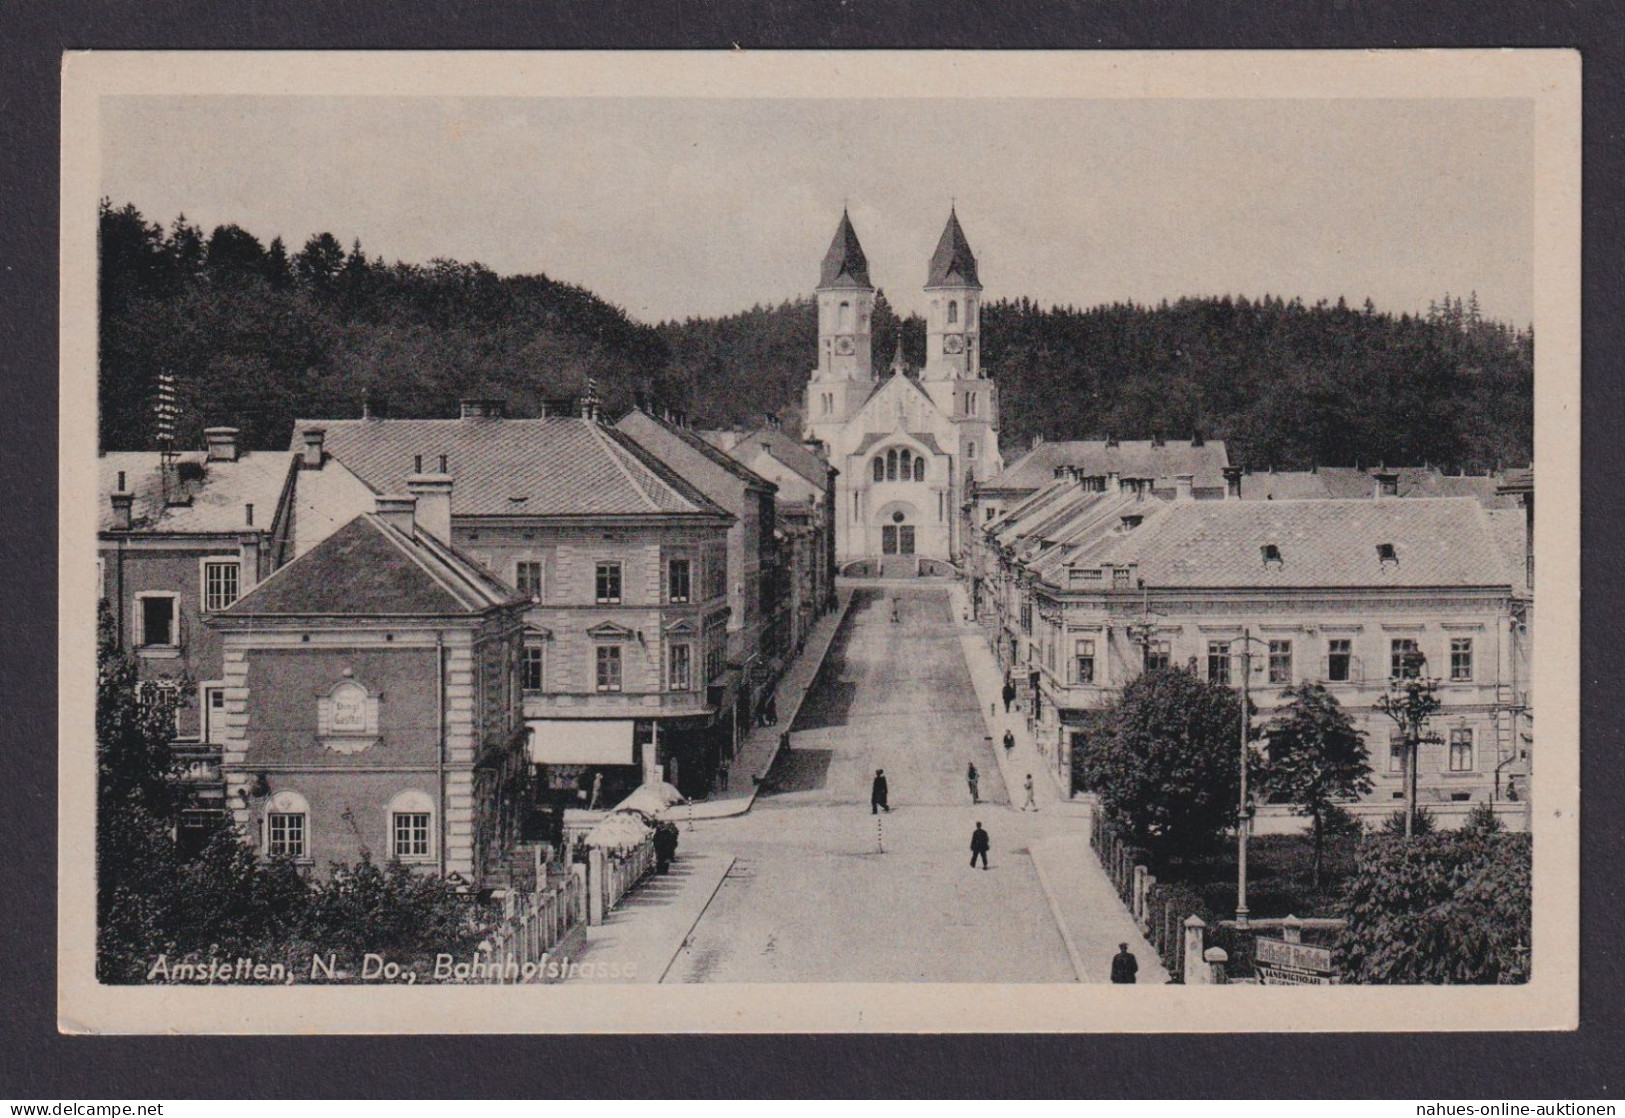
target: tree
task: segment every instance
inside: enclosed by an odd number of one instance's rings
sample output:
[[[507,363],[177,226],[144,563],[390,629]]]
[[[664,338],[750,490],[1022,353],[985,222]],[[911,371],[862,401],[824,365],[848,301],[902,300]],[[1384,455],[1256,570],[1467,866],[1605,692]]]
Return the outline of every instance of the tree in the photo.
[[[1240,784],[1238,729],[1241,723],[1240,697],[1233,691],[1175,668],[1144,673],[1126,686],[1118,700],[1100,713],[1096,730],[1086,737],[1078,770],[1083,786],[1098,794],[1107,813],[1126,827],[1134,841],[1162,856],[1179,856],[1200,851],[1236,822]]]
[[[1519,983],[1529,981],[1532,906],[1530,835],[1494,834],[1479,828],[1417,837],[1373,836],[1361,845],[1358,863],[1345,888],[1342,909],[1348,923],[1335,943],[1338,966],[1346,982],[1372,984],[1439,983]]]
[[[1411,837],[1416,830],[1418,759],[1421,744],[1440,744],[1442,739],[1429,731],[1431,720],[1442,706],[1438,693],[1438,680],[1424,676],[1425,658],[1420,652],[1403,653],[1398,665],[1399,673],[1390,680],[1389,692],[1377,701],[1374,708],[1390,718],[1398,727],[1404,752],[1407,794],[1406,807],[1406,837]]]
[[[1294,804],[1298,812],[1312,819],[1313,847],[1313,882],[1317,891],[1322,884],[1324,825],[1329,812],[1338,802],[1356,798],[1372,791],[1371,768],[1363,733],[1357,730],[1337,700],[1320,682],[1307,681],[1282,693],[1287,705],[1278,709],[1265,731],[1268,741],[1268,764],[1263,780],[1269,792]]]

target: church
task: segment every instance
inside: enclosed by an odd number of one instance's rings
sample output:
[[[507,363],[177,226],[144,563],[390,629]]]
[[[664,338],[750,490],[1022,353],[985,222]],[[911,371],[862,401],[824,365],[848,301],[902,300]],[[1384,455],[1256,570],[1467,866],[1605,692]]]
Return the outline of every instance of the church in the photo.
[[[871,320],[876,294],[868,273],[868,263],[848,214],[844,212],[823,263],[817,288],[819,351],[805,399],[806,439],[820,443],[830,464],[837,468],[835,524],[837,564],[844,570],[860,564],[866,572],[904,576],[930,572],[958,559],[964,548],[959,511],[976,478],[1000,473],[997,390],[981,366],[979,320],[981,292],[976,259],[952,209],[929,264],[927,280],[927,358],[917,377],[904,368],[900,351],[884,378],[876,374],[872,350]]]

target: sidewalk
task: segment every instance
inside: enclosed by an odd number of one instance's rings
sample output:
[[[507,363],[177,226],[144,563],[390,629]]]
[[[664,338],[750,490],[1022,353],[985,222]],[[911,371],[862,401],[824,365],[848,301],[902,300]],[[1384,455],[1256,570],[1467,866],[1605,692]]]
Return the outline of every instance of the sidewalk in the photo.
[[[1028,849],[1080,982],[1099,983],[1109,982],[1111,958],[1117,953],[1119,944],[1126,942],[1139,963],[1139,984],[1165,984],[1170,979],[1158,956],[1129,915],[1100,866],[1085,834],[1061,834],[1034,841]]]
[[[952,606],[961,632],[961,645],[1000,769],[1013,806],[1018,808],[1024,797],[1023,782],[1027,773],[1035,774],[1035,801],[1041,811],[1047,808],[1068,813],[1088,812],[1088,804],[1072,800],[1067,789],[1061,787],[1052,762],[1039,751],[1020,711],[1014,709],[1007,715],[1003,713],[1001,692],[1003,676],[982,629],[976,622],[965,620],[969,611],[968,597],[962,584],[955,583],[951,591]],[[1002,745],[1003,735],[1008,728],[1017,743],[1008,758]]]
[[[740,746],[731,766],[729,791],[713,791],[708,799],[690,804],[677,804],[662,813],[662,818],[681,823],[693,820],[715,819],[743,815],[753,806],[754,799],[816,678],[851,601],[851,589],[839,589],[837,606],[818,621],[809,635],[802,652],[782,675],[775,689],[775,705],[780,721],[774,726],[754,727]]]
[[[614,977],[594,975],[575,979],[576,983],[659,984],[735,862],[734,854],[707,852],[684,853],[679,847],[679,856],[666,875],[651,875],[632,891],[601,925],[589,927],[580,962],[596,967],[601,964],[618,969]]]

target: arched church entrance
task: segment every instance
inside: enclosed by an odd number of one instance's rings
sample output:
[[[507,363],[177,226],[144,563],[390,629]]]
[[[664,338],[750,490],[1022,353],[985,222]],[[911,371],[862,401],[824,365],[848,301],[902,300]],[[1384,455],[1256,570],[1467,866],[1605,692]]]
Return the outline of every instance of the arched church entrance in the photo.
[[[889,575],[910,575],[914,573],[918,513],[912,505],[906,502],[889,502],[877,512],[882,569],[883,573]]]

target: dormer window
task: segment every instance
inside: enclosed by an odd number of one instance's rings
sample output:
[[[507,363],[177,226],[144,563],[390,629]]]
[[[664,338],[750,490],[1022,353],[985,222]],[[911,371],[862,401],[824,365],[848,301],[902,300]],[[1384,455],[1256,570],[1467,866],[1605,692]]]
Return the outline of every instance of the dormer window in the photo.
[[[1264,566],[1283,567],[1284,561],[1279,546],[1273,543],[1266,543],[1261,546],[1261,555]]]
[[[1138,527],[1142,522],[1143,516],[1139,514],[1129,514],[1121,516],[1121,526],[1123,531],[1128,531]]]
[[[1396,547],[1391,543],[1380,543],[1376,546],[1379,563],[1385,566],[1389,564],[1397,565],[1399,561]]]

